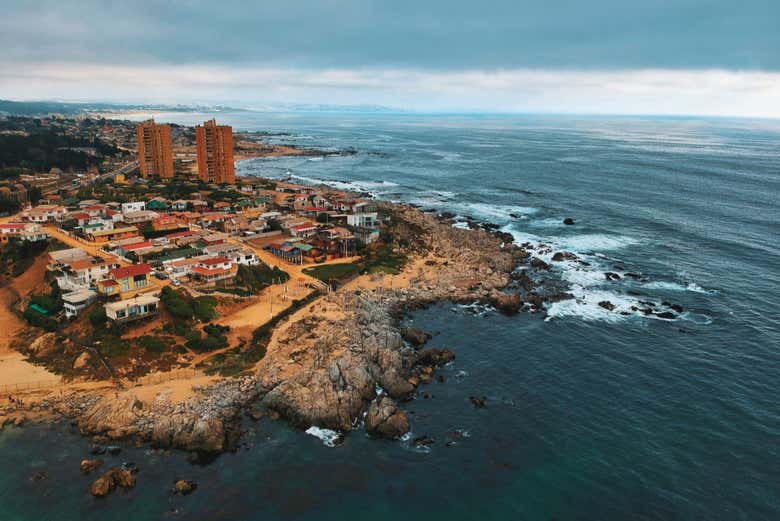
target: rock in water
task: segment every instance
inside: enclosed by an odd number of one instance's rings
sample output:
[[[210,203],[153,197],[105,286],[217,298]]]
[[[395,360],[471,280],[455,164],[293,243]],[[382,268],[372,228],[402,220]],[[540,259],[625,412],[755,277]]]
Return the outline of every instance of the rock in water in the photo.
[[[411,344],[412,346],[417,347],[422,346],[431,336],[419,329],[414,327],[402,328],[401,332],[402,338]]]
[[[135,485],[135,478],[130,470],[113,467],[106,472],[93,482],[90,488],[91,494],[96,497],[105,497],[118,486],[125,488],[133,488]]]
[[[533,267],[539,270],[550,270],[551,266],[541,259],[536,257],[535,257],[531,259],[530,264]]]
[[[574,225],[575,223],[574,219],[569,217],[568,217],[563,220],[563,224],[566,225]]]
[[[197,484],[193,481],[183,480],[177,480],[174,486],[174,490],[176,494],[187,495],[193,492],[197,488]]]
[[[598,303],[598,307],[599,306],[610,311],[612,311],[615,309],[615,305],[609,301],[601,301]]]
[[[419,353],[417,360],[417,365],[422,365],[437,366],[446,364],[455,359],[455,353],[448,349],[427,348]]]
[[[85,474],[88,474],[100,467],[103,463],[103,459],[88,460],[90,459],[83,459],[80,464],[80,471]]]
[[[499,291],[494,293],[492,296],[493,305],[500,311],[506,314],[513,314],[518,312],[522,306],[522,300],[518,294],[504,293]]]
[[[399,438],[408,432],[410,428],[407,416],[405,412],[397,407],[396,402],[386,395],[382,395],[372,402],[367,413],[365,427],[368,433],[379,436],[389,438]]]

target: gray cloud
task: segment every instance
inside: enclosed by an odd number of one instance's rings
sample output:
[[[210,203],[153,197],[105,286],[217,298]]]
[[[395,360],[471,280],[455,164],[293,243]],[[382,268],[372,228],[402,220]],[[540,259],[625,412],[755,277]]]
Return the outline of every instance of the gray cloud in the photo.
[[[96,0],[73,2],[45,0],[5,0],[0,25],[0,42],[6,62],[42,62],[112,64],[211,64],[303,68],[419,68],[435,70],[538,68],[584,68],[601,69],[646,68],[780,70],[780,2],[769,0],[498,0],[478,2],[462,0],[294,0],[282,2],[151,0],[126,1]]]

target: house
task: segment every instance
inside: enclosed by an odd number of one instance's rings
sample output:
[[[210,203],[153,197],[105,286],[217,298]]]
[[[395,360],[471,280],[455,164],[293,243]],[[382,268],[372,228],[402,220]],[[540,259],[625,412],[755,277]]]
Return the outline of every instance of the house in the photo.
[[[147,240],[123,245],[117,248],[117,252],[124,257],[127,257],[128,254],[133,253],[140,258],[145,254],[155,249],[155,248],[151,241]]]
[[[143,201],[137,201],[135,202],[127,202],[121,204],[121,213],[126,214],[131,212],[135,212],[142,211],[146,210],[146,203]]]
[[[150,200],[147,205],[147,210],[154,211],[166,211],[169,206],[167,200],[161,197],[155,197]]]
[[[98,290],[100,294],[110,297],[118,296],[123,299],[130,294],[144,290],[151,285],[150,275],[151,271],[151,266],[147,264],[135,264],[129,266],[121,267],[110,270],[107,278],[98,282]]]
[[[64,291],[76,291],[89,288],[106,277],[111,269],[118,267],[118,264],[105,262],[107,261],[98,257],[91,257],[80,249],[86,255],[69,261],[56,261],[52,260],[49,265],[49,269],[58,273],[56,280],[59,288]]]
[[[229,243],[217,244],[219,245],[208,246],[203,249],[207,255],[225,257],[235,264],[250,265],[256,265],[260,264],[259,258],[255,255],[253,251],[238,244]]]
[[[374,227],[377,223],[377,217],[378,215],[375,211],[370,213],[359,213],[351,214],[347,215],[347,225],[355,227]]]
[[[86,239],[96,243],[105,243],[111,241],[116,241],[129,238],[136,237],[138,236],[138,229],[134,226],[126,226],[124,227],[120,227],[109,230],[97,231],[91,231],[85,232]]]
[[[309,196],[305,194],[299,194],[294,196],[292,200],[292,205],[293,209],[298,210],[302,210],[307,207],[311,206],[311,204]]]
[[[90,232],[97,232],[110,230],[114,230],[114,225],[113,221],[90,218],[90,222],[86,223],[82,225],[82,233],[86,234]]]
[[[142,223],[151,222],[160,217],[160,215],[156,212],[146,210],[137,211],[123,212],[121,220],[127,224],[138,224]]]
[[[8,223],[4,224],[0,224],[0,242],[5,243],[11,238],[16,238],[23,241],[30,242],[35,242],[48,239],[49,235],[43,230],[40,224],[32,223]]]
[[[290,228],[290,234],[294,237],[303,237],[303,238],[312,236],[316,234],[319,228],[318,225],[311,223],[304,224],[298,225]]]
[[[184,224],[176,216],[168,215],[163,215],[158,217],[152,221],[152,228],[156,231],[163,231],[179,229]]]
[[[374,228],[357,228],[354,233],[356,239],[360,242],[364,244],[369,244],[374,242],[378,240],[380,235],[379,230]]]
[[[106,315],[109,320],[119,323],[122,323],[157,315],[159,311],[159,303],[160,299],[151,295],[140,295],[130,299],[106,303],[105,308]]]
[[[176,200],[171,203],[170,209],[176,211],[186,211],[188,207],[188,202],[187,200],[183,200],[179,199],[181,200]]]
[[[40,205],[23,212],[24,219],[30,222],[36,223],[59,222],[65,219],[68,213],[66,207],[59,205]]]
[[[201,260],[194,266],[190,270],[192,278],[201,283],[207,285],[211,285],[231,279],[237,274],[237,266],[232,263],[227,257],[211,257]]]
[[[204,259],[208,256],[200,256],[189,258],[185,258],[167,259],[162,262],[165,270],[169,277],[173,280],[183,277],[190,276],[192,268],[199,264]]]
[[[284,242],[282,243],[272,243],[268,245],[268,248],[271,253],[291,263],[296,263],[301,264],[303,256],[301,250],[293,246],[293,243],[289,242]]]
[[[88,289],[81,289],[79,290],[64,294],[61,296],[63,303],[63,309],[67,318],[71,318],[76,317],[79,313],[93,302],[96,298],[96,292]]]

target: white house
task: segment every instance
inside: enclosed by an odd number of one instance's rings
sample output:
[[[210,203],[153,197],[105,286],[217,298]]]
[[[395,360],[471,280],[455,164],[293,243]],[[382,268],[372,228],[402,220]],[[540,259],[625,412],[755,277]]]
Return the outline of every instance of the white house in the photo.
[[[159,312],[159,301],[160,299],[151,295],[145,294],[133,298],[105,304],[106,315],[108,319],[117,322],[127,322],[155,315]]]
[[[121,213],[125,214],[133,212],[137,212],[146,210],[146,202],[142,201],[138,201],[134,202],[127,202],[121,204]]]
[[[376,212],[364,213],[347,214],[347,225],[355,227],[370,227],[375,226],[377,222],[377,217],[378,215]]]
[[[88,306],[95,300],[97,295],[96,292],[88,289],[79,290],[64,294],[61,297],[63,301],[63,308],[67,318],[71,318],[77,316],[82,310]]]

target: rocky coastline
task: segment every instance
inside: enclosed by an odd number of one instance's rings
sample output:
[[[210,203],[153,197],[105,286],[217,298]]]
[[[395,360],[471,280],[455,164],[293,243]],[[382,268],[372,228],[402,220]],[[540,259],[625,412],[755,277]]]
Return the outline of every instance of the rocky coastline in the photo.
[[[406,283],[397,285],[381,280],[362,286],[367,274],[313,301],[275,329],[265,355],[250,374],[221,380],[195,389],[194,395],[179,403],[172,402],[164,393],[147,400],[139,399],[134,388],[117,392],[80,392],[56,398],[39,407],[50,418],[62,418],[77,424],[82,434],[103,445],[126,439],[155,447],[188,450],[204,459],[236,447],[240,434],[240,422],[245,413],[256,420],[264,416],[280,417],[304,429],[313,426],[347,432],[360,428],[377,437],[398,438],[410,431],[410,423],[402,404],[413,398],[417,389],[433,378],[437,366],[451,362],[456,356],[444,346],[426,347],[429,338],[424,332],[402,326],[402,319],[409,311],[440,301],[489,304],[502,312],[539,311],[546,300],[568,298],[566,294],[537,281],[533,273],[544,270],[530,254],[531,245],[517,246],[503,233],[482,226],[470,230],[453,227],[447,216],[433,215],[407,205],[379,203],[382,211],[390,216],[389,226],[397,244],[393,245],[410,259],[405,269]]]

